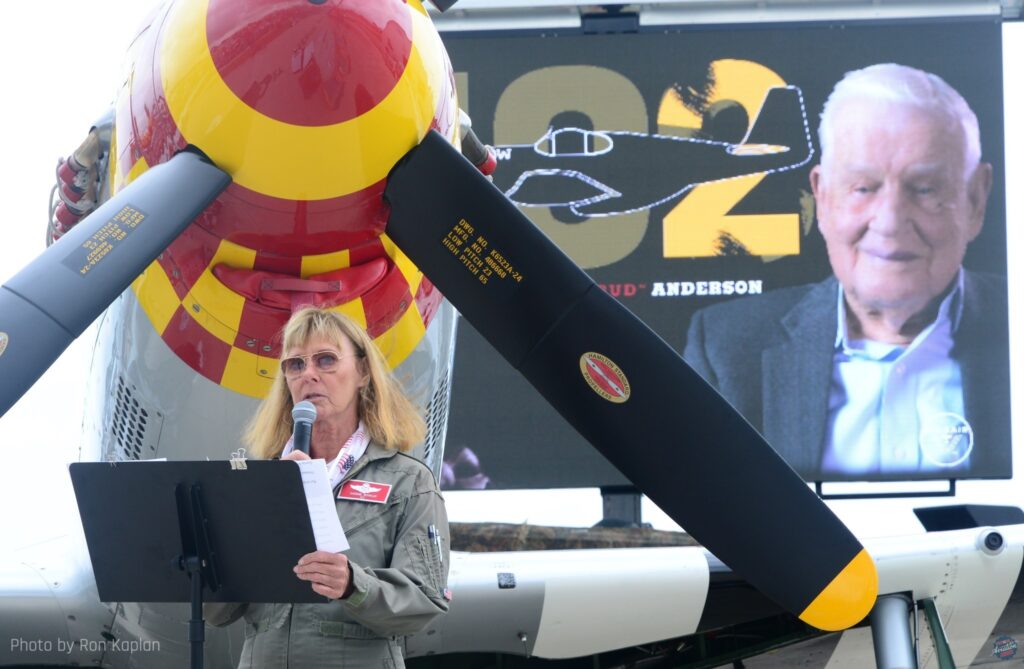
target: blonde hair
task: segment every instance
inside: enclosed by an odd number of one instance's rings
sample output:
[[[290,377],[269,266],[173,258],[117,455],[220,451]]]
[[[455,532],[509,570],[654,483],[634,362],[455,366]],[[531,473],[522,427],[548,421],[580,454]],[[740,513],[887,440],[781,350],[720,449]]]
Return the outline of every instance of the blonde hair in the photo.
[[[348,339],[354,346],[369,381],[359,392],[358,413],[373,440],[384,447],[404,451],[410,450],[424,439],[425,423],[418,409],[406,396],[392,374],[385,358],[365,330],[345,315],[324,309],[307,307],[294,313],[282,330],[282,353],[304,345],[314,338],[321,338],[342,348],[343,339]],[[293,429],[291,411],[293,403],[283,375],[278,373],[267,396],[261,403],[246,429],[243,440],[255,457],[267,459],[279,456]]]

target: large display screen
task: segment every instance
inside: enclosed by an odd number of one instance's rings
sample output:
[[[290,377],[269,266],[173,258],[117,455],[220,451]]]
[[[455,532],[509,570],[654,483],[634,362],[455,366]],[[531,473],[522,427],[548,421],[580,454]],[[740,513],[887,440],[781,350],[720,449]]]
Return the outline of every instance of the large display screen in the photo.
[[[495,146],[499,164],[493,181],[600,286],[634,312],[706,377],[807,481],[997,478],[1011,475],[1001,25],[990,19],[925,22],[735,26],[621,34],[495,33],[445,36],[464,106],[480,139]],[[623,485],[627,480],[583,441],[465,321],[458,336],[444,485],[448,488],[536,488]],[[863,93],[865,87],[899,88],[902,84],[870,78],[834,109],[827,165],[822,166],[819,127],[823,105],[845,73],[889,63],[936,75],[954,92],[941,107],[909,104],[921,89],[912,79],[903,92]],[[980,166],[971,157],[962,120],[972,109],[980,130]],[[688,442],[685,424],[679,427],[680,448],[715,448]],[[969,111],[955,106],[957,92]]]

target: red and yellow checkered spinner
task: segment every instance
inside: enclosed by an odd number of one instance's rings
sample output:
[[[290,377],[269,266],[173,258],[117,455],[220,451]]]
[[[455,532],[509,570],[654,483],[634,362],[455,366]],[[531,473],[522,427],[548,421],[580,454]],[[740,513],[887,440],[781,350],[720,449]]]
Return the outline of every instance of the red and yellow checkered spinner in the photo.
[[[131,286],[153,326],[178,357],[203,376],[238,393],[261,398],[273,378],[281,345],[275,337],[295,307],[304,304],[324,305],[345,313],[364,325],[395,367],[416,347],[443,297],[383,232],[388,214],[382,195],[388,170],[432,128],[457,144],[459,113],[451,64],[424,6],[417,0],[338,2],[283,0],[176,0],[163,7],[131,46],[128,73],[117,100],[108,179],[113,192],[191,144],[232,176],[233,182]]]

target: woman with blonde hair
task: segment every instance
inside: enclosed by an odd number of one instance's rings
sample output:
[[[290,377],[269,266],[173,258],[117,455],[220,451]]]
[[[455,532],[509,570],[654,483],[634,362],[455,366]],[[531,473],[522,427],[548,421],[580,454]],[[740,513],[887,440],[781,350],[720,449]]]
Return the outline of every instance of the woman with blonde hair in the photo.
[[[288,460],[324,458],[332,482],[338,514],[351,546],[345,553],[312,552],[301,557],[293,571],[330,601],[322,604],[208,604],[205,615],[211,624],[224,625],[244,616],[247,634],[239,667],[317,666],[333,656],[345,667],[404,667],[398,638],[418,631],[433,617],[447,610],[448,527],[443,501],[430,469],[406,453],[424,437],[424,422],[393,377],[381,352],[363,328],[338,312],[312,307],[296,311],[283,330],[281,369],[269,393],[256,412],[244,438],[255,457]],[[301,401],[310,401],[317,409],[308,455],[292,449],[292,406]]]

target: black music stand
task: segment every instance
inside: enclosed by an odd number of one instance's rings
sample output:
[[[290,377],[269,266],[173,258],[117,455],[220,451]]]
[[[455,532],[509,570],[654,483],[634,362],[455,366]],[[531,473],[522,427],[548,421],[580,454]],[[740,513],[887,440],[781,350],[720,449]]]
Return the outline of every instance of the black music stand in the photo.
[[[247,461],[241,470],[228,461],[176,462],[73,463],[69,466],[100,598],[103,602],[192,602],[189,636],[192,668],[202,668],[205,640],[202,601],[219,602],[277,602],[314,603],[327,601],[294,575],[293,568],[302,555],[317,550],[298,466],[286,461]]]

